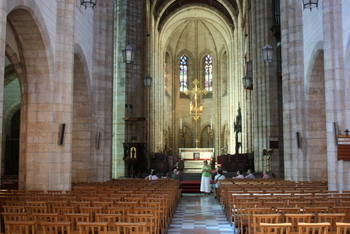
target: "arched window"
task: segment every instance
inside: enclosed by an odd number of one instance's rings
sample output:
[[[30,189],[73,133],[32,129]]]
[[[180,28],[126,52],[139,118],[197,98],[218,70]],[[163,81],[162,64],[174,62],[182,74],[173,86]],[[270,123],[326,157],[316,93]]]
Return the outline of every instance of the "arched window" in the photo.
[[[212,57],[210,55],[206,55],[204,59],[204,63],[205,75],[205,88],[208,92],[212,92],[213,91],[212,76]]]
[[[184,55],[180,57],[180,88],[180,92],[182,92],[186,91],[188,86],[187,73],[187,57]]]

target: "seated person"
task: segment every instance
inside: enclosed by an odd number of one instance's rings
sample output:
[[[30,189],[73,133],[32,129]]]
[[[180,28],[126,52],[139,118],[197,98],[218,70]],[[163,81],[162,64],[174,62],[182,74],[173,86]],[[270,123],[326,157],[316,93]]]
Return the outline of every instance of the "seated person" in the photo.
[[[158,180],[159,179],[156,174],[158,172],[156,170],[152,170],[150,175],[146,177],[145,176],[145,180]]]
[[[268,173],[267,171],[263,171],[263,177],[261,178],[266,179],[272,178],[271,177]]]
[[[178,179],[180,181],[179,185],[179,189],[182,189],[182,178],[181,171],[176,168],[173,170],[173,174],[171,175],[171,179]]]
[[[181,171],[176,168],[173,170],[173,174],[171,175],[171,179],[181,179]]]
[[[162,177],[160,178],[163,179],[168,179],[169,178],[168,173],[169,172],[164,172]]]
[[[223,172],[221,168],[219,166],[216,170],[217,172],[214,178],[214,180],[215,184],[213,184],[213,188],[214,198],[216,198],[217,194],[217,192],[216,192],[220,184],[220,181],[218,180],[225,180],[226,178],[224,174],[223,176]]]
[[[244,175],[239,171],[237,171],[237,176],[235,177],[233,177],[233,179],[237,178],[240,179],[244,179]]]
[[[246,175],[245,178],[252,179],[256,178],[255,177],[254,174],[253,174],[251,169],[248,169],[247,173],[247,177]]]

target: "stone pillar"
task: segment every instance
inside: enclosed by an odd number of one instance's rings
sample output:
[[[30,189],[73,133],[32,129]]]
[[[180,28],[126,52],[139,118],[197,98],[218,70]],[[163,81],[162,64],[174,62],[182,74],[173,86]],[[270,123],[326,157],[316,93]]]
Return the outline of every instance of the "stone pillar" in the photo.
[[[7,13],[6,11],[7,1],[1,1],[0,4],[0,55],[0,77],[4,77],[5,67],[5,58],[6,38],[6,25]],[[3,95],[1,95],[0,100],[0,123],[4,122],[3,121]],[[4,94],[4,79],[0,79],[0,93]],[[0,137],[2,137],[3,127],[2,123],[0,126]],[[0,162],[0,168],[3,168],[1,164],[2,164],[2,159]],[[2,152],[2,145],[0,145],[0,152]],[[0,142],[2,142],[2,139],[0,139]]]
[[[308,162],[302,148],[298,148],[297,143],[297,132],[299,132],[301,137],[303,136],[302,127],[304,112],[304,105],[305,99],[303,89],[304,84],[303,79],[304,75],[303,58],[303,33],[302,10],[301,4],[292,0],[288,0],[284,1],[281,1],[281,30],[282,52],[282,75],[283,97],[283,112],[284,144],[284,157],[285,179],[298,181],[301,180],[306,180],[309,178],[307,174],[308,172],[307,168]]]
[[[56,40],[50,40],[56,43],[55,45],[44,44],[47,34],[41,34],[28,13],[25,19],[32,26],[27,30],[33,34],[37,33],[38,38],[29,37],[22,45],[24,60],[26,62],[26,76],[22,83],[22,91],[21,126],[19,178],[19,189],[34,190],[48,190],[52,189],[59,190],[69,190],[71,186],[72,148],[72,130],[73,76],[74,10],[74,0],[58,0],[56,3],[56,30],[54,36]],[[16,26],[14,30],[25,35],[26,31],[22,26]],[[63,144],[59,144],[59,138],[61,134],[64,138]],[[15,22],[20,19],[14,15],[10,20]],[[65,126],[65,132],[60,134],[60,126]],[[23,14],[27,12],[14,12],[14,14]],[[50,56],[52,51],[52,57],[45,57],[46,55]]]
[[[347,46],[343,44],[344,38],[344,32],[348,31],[344,28],[343,21],[346,22],[343,17],[347,17],[343,13],[347,14],[342,5],[342,1],[324,0],[326,1],[322,1],[323,18],[324,52],[324,60],[326,108],[326,120],[327,142],[328,184],[330,190],[349,190],[349,162],[337,160],[337,147],[334,143],[334,137],[333,122],[338,122],[340,134],[344,134],[345,129],[349,129],[347,110],[349,109],[348,105],[348,101],[344,99],[348,91],[345,87],[349,87],[347,83],[349,78],[344,75],[344,69],[346,66],[344,63],[344,47]],[[346,37],[345,43],[347,43],[348,38]]]
[[[113,126],[112,149],[112,179],[115,179],[121,176],[124,176],[123,145],[125,141],[125,122],[123,119],[126,115],[126,109],[125,104],[127,104],[126,99],[125,78],[126,80],[126,69],[129,64],[124,64],[121,51],[127,46],[126,38],[127,22],[127,7],[126,0],[116,1],[115,10],[115,23],[114,46],[114,52],[113,97]]]
[[[56,33],[54,59],[54,69],[52,88],[52,113],[55,117],[53,119],[51,133],[53,137],[52,147],[47,158],[38,156],[43,160],[34,160],[34,164],[46,171],[48,178],[37,172],[33,166],[34,170],[30,172],[32,181],[28,181],[26,187],[35,189],[40,187],[38,183],[42,184],[42,189],[58,189],[63,190],[71,188],[72,145],[72,124],[73,88],[74,58],[74,0],[57,0]],[[65,124],[65,128],[64,141],[63,145],[59,145],[55,140],[61,124]],[[45,122],[44,120],[37,120]]]
[[[276,70],[277,64],[276,59],[271,63],[264,63],[261,50],[266,44],[270,44],[276,50],[276,40],[271,29],[274,26],[272,6],[272,1],[260,1],[258,2],[252,2],[251,13],[251,17],[252,46],[253,85],[252,101],[254,106],[252,115],[254,119],[252,124],[254,144],[254,161],[255,171],[262,171],[266,169],[266,159],[262,153],[263,149],[269,148],[269,138],[272,134],[271,119],[271,112],[278,109],[277,105],[278,101],[277,97],[277,79]]]
[[[93,91],[92,96],[92,114],[91,151],[91,181],[105,182],[111,179],[111,165],[112,159],[111,155],[112,139],[112,104],[113,100],[112,96],[113,92],[113,71],[113,50],[108,48],[113,48],[114,18],[114,1],[103,0],[102,1],[98,1],[97,6],[93,9],[94,13],[94,24],[93,28],[94,32],[94,40],[93,44],[94,48],[93,57],[93,63],[92,78],[91,82]],[[96,135],[100,133],[100,148],[96,149]],[[115,53],[121,53],[121,50]]]
[[[140,101],[144,95],[145,88],[143,84],[143,78],[145,74],[143,65],[146,58],[145,56],[144,41],[145,36],[143,20],[144,20],[144,11],[145,1],[135,1],[120,0],[116,1],[115,16],[115,25],[116,25],[114,37],[115,44],[114,47],[114,65],[113,116],[112,165],[113,163],[112,178],[117,178],[124,175],[123,147],[122,143],[131,141],[131,136],[137,136],[136,142],[140,143],[144,143],[144,121],[132,122],[126,123],[122,118],[129,117],[144,117],[144,103]],[[122,50],[129,44],[135,51],[134,63],[130,64],[124,64],[122,57]]]

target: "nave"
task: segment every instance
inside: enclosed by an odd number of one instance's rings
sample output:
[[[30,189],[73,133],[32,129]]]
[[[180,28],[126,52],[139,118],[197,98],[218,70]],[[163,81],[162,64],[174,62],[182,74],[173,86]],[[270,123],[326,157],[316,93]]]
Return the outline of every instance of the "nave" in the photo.
[[[234,230],[233,227],[227,219],[227,218],[222,207],[217,199],[213,198],[213,196],[204,196],[201,194],[183,194],[179,202],[174,215],[168,229],[168,234],[187,234],[191,233],[196,234],[198,233],[215,234],[219,233],[224,234],[228,233],[232,234]]]

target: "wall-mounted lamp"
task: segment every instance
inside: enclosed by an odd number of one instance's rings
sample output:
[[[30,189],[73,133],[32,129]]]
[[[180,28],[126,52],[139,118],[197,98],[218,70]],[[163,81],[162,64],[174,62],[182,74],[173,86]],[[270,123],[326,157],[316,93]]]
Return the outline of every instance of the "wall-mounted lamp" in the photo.
[[[303,5],[304,9],[310,9],[311,12],[312,8],[318,8],[318,0],[303,0]]]
[[[247,75],[245,75],[242,79],[243,87],[246,89],[252,90],[253,88],[253,82],[252,77],[251,77]]]
[[[87,7],[91,7],[93,8],[96,4],[97,0],[80,0],[81,7],[82,6],[86,7],[84,8],[86,9]]]
[[[272,46],[268,44],[266,44],[262,49],[262,54],[264,62],[269,62],[267,63],[273,62],[273,52],[274,50]]]
[[[127,45],[124,50],[122,50],[123,59],[125,63],[129,64],[133,62],[134,58],[134,52],[135,52],[133,48],[129,45]]]
[[[144,86],[148,88],[151,87],[152,83],[152,77],[150,75],[146,75],[144,78]]]
[[[252,68],[252,61],[247,61],[249,62],[246,62],[245,66],[246,72],[245,76],[242,79],[243,86],[245,89],[252,90],[253,88],[253,84],[252,71],[253,73]]]

